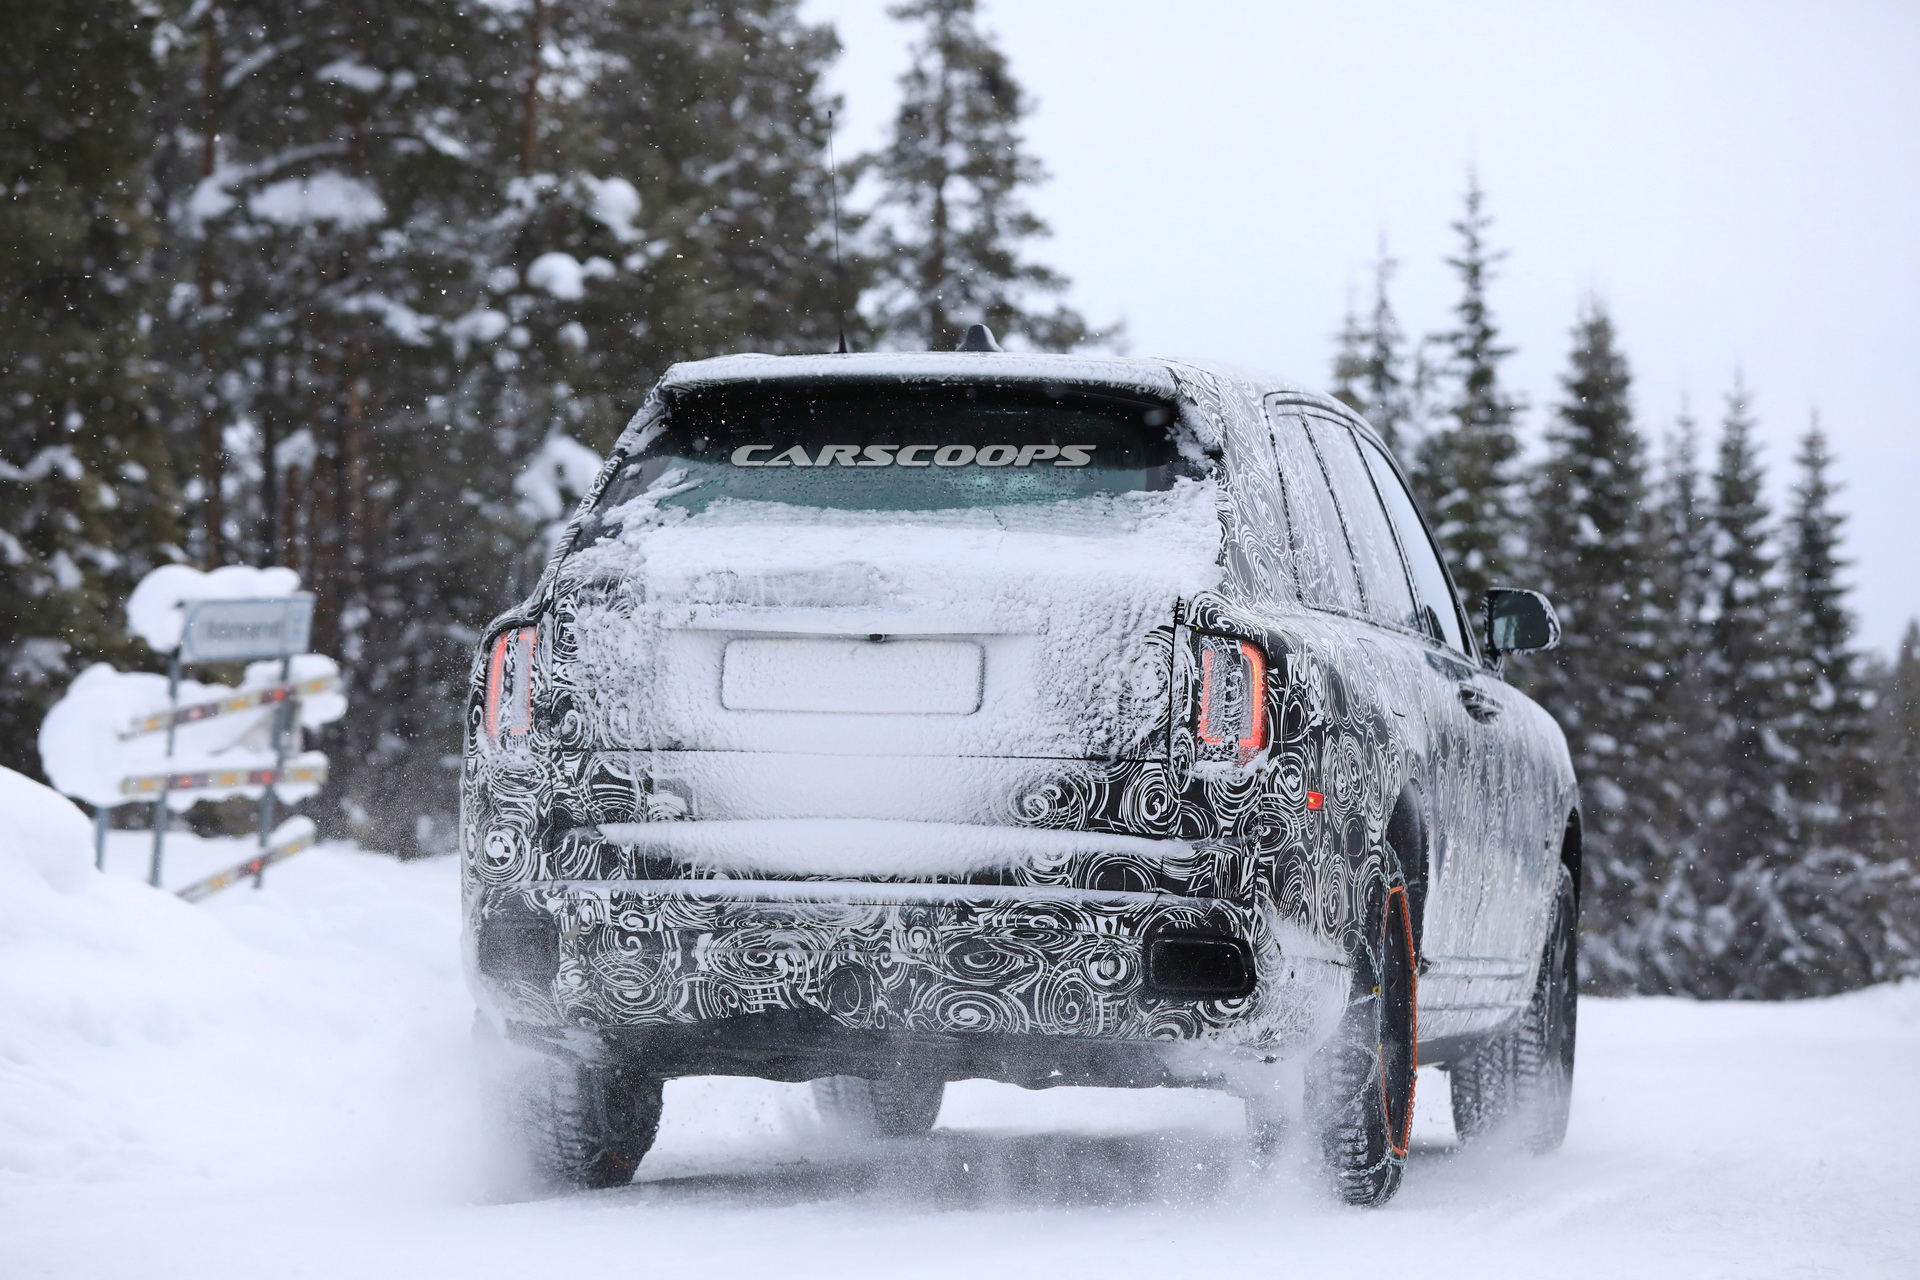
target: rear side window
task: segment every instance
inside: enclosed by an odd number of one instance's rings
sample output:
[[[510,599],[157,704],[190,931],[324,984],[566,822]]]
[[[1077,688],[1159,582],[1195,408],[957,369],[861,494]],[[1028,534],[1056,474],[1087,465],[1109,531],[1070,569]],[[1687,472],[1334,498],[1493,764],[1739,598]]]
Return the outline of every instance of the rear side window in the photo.
[[[1462,654],[1468,652],[1448,578],[1410,496],[1382,449],[1362,437],[1360,446],[1407,558],[1418,602],[1423,614],[1423,630]]]
[[[717,501],[730,500],[861,511],[920,511],[1054,502],[1084,497],[1170,489],[1179,476],[1201,477],[1203,469],[1181,453],[1174,434],[1175,409],[1162,402],[1035,386],[766,383],[700,388],[679,393],[671,400],[664,433],[610,482],[599,506],[604,512],[654,488],[661,505],[700,513]]]
[[[1311,417],[1304,419],[1318,448],[1343,515],[1366,600],[1366,615],[1384,622],[1423,630],[1395,536],[1349,427],[1326,419]]]
[[[1361,600],[1352,560],[1337,506],[1317,454],[1298,415],[1277,411],[1270,413],[1276,457],[1284,490],[1301,598],[1307,605],[1359,613]]]

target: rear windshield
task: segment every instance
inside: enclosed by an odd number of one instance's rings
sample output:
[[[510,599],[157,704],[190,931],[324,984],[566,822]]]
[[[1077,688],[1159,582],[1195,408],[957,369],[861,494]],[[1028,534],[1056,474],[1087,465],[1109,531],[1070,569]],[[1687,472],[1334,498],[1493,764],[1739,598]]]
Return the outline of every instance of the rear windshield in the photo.
[[[659,504],[698,513],[722,499],[861,511],[914,511],[1045,503],[1090,496],[1169,489],[1177,477],[1200,474],[1177,449],[1173,406],[1155,401],[1032,386],[755,384],[690,390],[671,398],[664,433],[609,484],[599,510],[610,511],[666,480]]]

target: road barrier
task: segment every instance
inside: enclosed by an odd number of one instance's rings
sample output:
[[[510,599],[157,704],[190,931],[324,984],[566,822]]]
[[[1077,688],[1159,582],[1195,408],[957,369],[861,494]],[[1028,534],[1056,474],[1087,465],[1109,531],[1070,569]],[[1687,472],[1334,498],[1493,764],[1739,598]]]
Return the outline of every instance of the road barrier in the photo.
[[[131,799],[154,797],[172,791],[184,792],[206,789],[226,789],[244,786],[269,786],[293,783],[324,784],[328,775],[328,763],[319,762],[276,768],[153,774],[129,777],[121,781],[121,793]]]
[[[117,736],[123,741],[216,717],[280,704],[333,691],[339,687],[339,676],[330,674],[309,680],[245,691],[234,696],[154,713],[137,719]]]
[[[272,835],[263,849],[255,857],[192,884],[178,891],[177,896],[188,902],[197,902],[246,878],[252,877],[257,885],[266,867],[285,860],[314,845],[318,833],[313,822],[305,817],[295,817],[282,824]]]

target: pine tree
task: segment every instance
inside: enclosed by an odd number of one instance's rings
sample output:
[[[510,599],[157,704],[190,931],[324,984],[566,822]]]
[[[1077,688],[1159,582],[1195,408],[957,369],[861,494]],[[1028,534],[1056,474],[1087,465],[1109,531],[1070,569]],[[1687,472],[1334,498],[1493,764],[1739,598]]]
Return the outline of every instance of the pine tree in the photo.
[[[1656,677],[1642,754],[1657,765],[1648,781],[1648,794],[1656,800],[1649,873],[1653,902],[1636,930],[1637,989],[1646,992],[1691,991],[1704,964],[1697,950],[1701,934],[1702,907],[1695,880],[1721,765],[1709,667],[1714,588],[1712,511],[1698,463],[1696,423],[1684,407],[1666,449],[1652,523]]]
[[[824,68],[838,48],[830,30],[802,22],[794,0],[757,0],[718,9],[686,0],[535,2],[517,12],[407,0],[374,9],[306,6],[298,0],[219,0],[173,33],[175,78],[160,111],[167,139],[156,170],[167,202],[170,262],[176,276],[170,415],[200,516],[192,549],[200,559],[287,559],[319,594],[316,642],[345,661],[357,709],[332,732],[337,796],[359,837],[390,849],[437,842],[451,825],[461,697],[473,627],[528,584],[538,532],[513,489],[517,473],[556,435],[604,449],[667,363],[731,351],[829,350],[837,335],[838,284],[831,269]],[[858,258],[849,261],[848,299],[862,286]]]
[[[1777,993],[1776,976],[1799,959],[1797,931],[1780,898],[1779,876],[1794,862],[1794,812],[1787,788],[1793,752],[1783,736],[1789,709],[1786,690],[1789,677],[1787,608],[1777,577],[1771,527],[1748,392],[1740,383],[1729,398],[1713,481],[1714,595],[1707,672],[1711,685],[1713,744],[1718,755],[1719,779],[1707,805],[1694,891],[1706,908],[1693,948],[1701,968],[1693,983],[1694,994],[1754,998]]]
[[[1911,621],[1902,637],[1895,660],[1881,682],[1877,714],[1876,754],[1880,764],[1879,782],[1884,794],[1883,851],[1888,859],[1904,858],[1920,865],[1920,620]]]
[[[878,174],[882,190],[872,310],[884,344],[908,349],[951,348],[968,322],[984,322],[998,335],[1042,350],[1067,350],[1112,339],[1114,331],[1094,332],[1077,312],[1062,304],[1039,311],[1035,297],[1063,293],[1069,282],[1059,272],[1022,258],[1023,243],[1049,234],[1046,224],[1023,203],[1022,192],[1046,178],[1040,162],[1025,151],[1019,125],[1032,106],[1008,70],[1006,58],[976,23],[976,0],[911,0],[888,10],[898,20],[922,24],[889,146],[864,163]]]
[[[1871,757],[1871,696],[1854,643],[1854,621],[1845,603],[1846,588],[1839,578],[1847,562],[1838,554],[1845,517],[1832,508],[1837,488],[1829,475],[1834,459],[1817,419],[1803,438],[1796,462],[1800,472],[1788,521],[1788,573],[1794,615],[1796,715],[1791,741],[1798,758],[1794,789],[1803,804],[1808,839],[1866,850],[1874,844],[1878,788]]]
[[[330,789],[359,837],[400,852],[451,807],[453,773],[442,764],[458,731],[458,688],[474,621],[497,609],[504,557],[493,530],[496,509],[510,511],[490,421],[460,414],[456,326],[484,294],[485,231],[503,206],[496,153],[512,147],[511,37],[497,11],[406,0],[379,6],[313,6],[298,0],[226,0],[198,8],[191,26],[170,31],[174,74],[157,110],[164,129],[154,171],[166,212],[167,263],[178,279],[166,325],[170,425],[201,516],[191,548],[198,559],[291,563],[316,595],[315,647],[342,660],[355,710],[322,738],[336,764]]]
[[[1880,835],[1881,776],[1874,757],[1873,698],[1861,655],[1854,648],[1853,618],[1846,606],[1840,552],[1842,517],[1833,507],[1832,456],[1816,416],[1795,459],[1800,472],[1787,522],[1787,566],[1791,656],[1788,715],[1784,735],[1792,751],[1789,787],[1796,827],[1796,862],[1779,880],[1779,896],[1797,935],[1791,972],[1775,976],[1789,994],[1814,994],[1848,989],[1896,975],[1920,943],[1912,931],[1909,872],[1886,858]]]
[[[1658,714],[1653,695],[1660,675],[1644,442],[1634,423],[1629,397],[1630,373],[1607,314],[1597,301],[1587,304],[1576,327],[1569,371],[1562,379],[1565,398],[1548,433],[1548,453],[1533,487],[1535,567],[1564,624],[1561,648],[1524,665],[1516,674],[1564,728],[1585,799],[1583,841],[1588,893],[1582,907],[1589,981],[1603,989],[1635,988],[1646,966],[1639,931],[1658,898],[1660,880],[1656,833],[1659,807],[1654,784],[1662,771],[1658,755],[1648,755],[1649,729]]]
[[[510,205],[498,228],[494,294],[466,329],[477,345],[512,341],[514,357],[479,398],[492,405],[504,398],[532,447],[555,429],[602,449],[610,446],[646,386],[673,362],[748,349],[774,353],[833,349],[842,315],[857,322],[851,306],[863,284],[864,260],[848,254],[844,292],[832,266],[827,124],[837,101],[822,88],[824,70],[839,49],[830,29],[804,23],[793,0],[762,0],[718,8],[691,0],[591,1],[535,11],[523,38],[537,74],[523,73]]]
[[[155,80],[149,45],[152,24],[140,7],[122,0],[25,0],[9,9],[9,35],[0,55],[0,296],[6,297],[0,366],[0,766],[37,776],[36,734],[46,707],[81,666],[102,659],[133,662],[119,602],[174,538],[164,440],[148,408],[143,344],[149,227],[140,171],[148,142],[144,107]]]
[[[1388,255],[1383,241],[1375,269],[1373,306],[1364,325],[1351,308],[1344,324],[1334,368],[1335,395],[1369,421],[1394,453],[1404,445],[1413,417],[1404,335],[1390,302],[1388,287],[1398,263]]]
[[[1485,237],[1491,222],[1477,177],[1470,174],[1463,217],[1452,225],[1461,239],[1460,255],[1447,260],[1460,276],[1462,294],[1455,308],[1456,328],[1434,337],[1447,353],[1444,371],[1452,392],[1442,411],[1442,422],[1423,442],[1413,478],[1448,556],[1458,587],[1471,608],[1490,586],[1506,583],[1521,552],[1517,536],[1520,527],[1519,496],[1514,469],[1520,452],[1514,422],[1522,406],[1500,385],[1499,366],[1513,349],[1501,345],[1487,297],[1495,266],[1505,254],[1490,251]]]

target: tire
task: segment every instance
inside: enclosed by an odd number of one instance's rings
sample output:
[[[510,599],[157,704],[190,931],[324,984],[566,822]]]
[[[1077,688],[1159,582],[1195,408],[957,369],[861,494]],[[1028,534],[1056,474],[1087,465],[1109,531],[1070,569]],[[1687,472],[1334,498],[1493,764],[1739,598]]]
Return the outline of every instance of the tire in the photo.
[[[1341,1201],[1358,1206],[1382,1205],[1397,1191],[1403,1176],[1412,1116],[1417,1058],[1417,968],[1408,895],[1396,866],[1390,863],[1370,899],[1365,930],[1355,954],[1353,987],[1338,1031],[1315,1054],[1308,1067],[1308,1118],[1319,1139],[1322,1162]]]
[[[1577,899],[1570,870],[1560,866],[1543,959],[1529,1003],[1514,1026],[1451,1069],[1452,1110],[1456,1132],[1462,1143],[1508,1142],[1537,1154],[1547,1154],[1562,1145],[1570,1112],[1577,1020]]]
[[[589,1064],[507,1043],[484,1021],[476,1027],[489,1105],[497,1138],[511,1144],[507,1153],[539,1187],[592,1191],[628,1184],[655,1138],[662,1112],[664,1082],[635,1069]]]
[[[818,1112],[830,1126],[852,1136],[912,1137],[927,1134],[935,1125],[944,1095],[944,1081],[908,1076],[887,1076],[872,1081],[856,1076],[835,1076],[811,1081],[811,1090]]]

